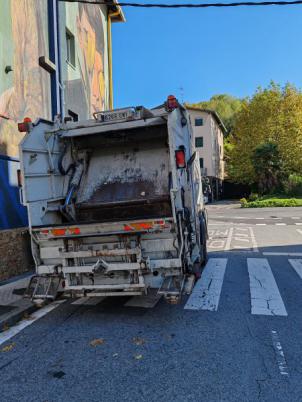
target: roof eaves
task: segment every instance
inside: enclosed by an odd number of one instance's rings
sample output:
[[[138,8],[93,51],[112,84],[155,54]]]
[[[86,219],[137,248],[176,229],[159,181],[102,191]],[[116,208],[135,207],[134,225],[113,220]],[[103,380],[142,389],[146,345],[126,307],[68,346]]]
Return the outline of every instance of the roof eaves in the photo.
[[[108,7],[114,14],[111,18],[112,22],[125,22],[126,20],[125,16],[122,9],[117,0],[106,0],[109,4],[108,3]],[[113,2],[114,4],[113,6],[112,4]]]
[[[219,127],[221,128],[225,135],[229,132],[228,131],[219,115],[216,111],[209,109],[201,108],[185,104],[185,108],[189,110],[195,111],[199,111],[208,113],[212,114],[216,121]]]

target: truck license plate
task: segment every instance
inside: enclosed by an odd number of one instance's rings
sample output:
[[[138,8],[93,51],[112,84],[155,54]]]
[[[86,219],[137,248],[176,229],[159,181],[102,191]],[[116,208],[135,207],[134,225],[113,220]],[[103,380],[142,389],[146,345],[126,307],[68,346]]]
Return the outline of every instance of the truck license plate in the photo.
[[[101,114],[101,120],[104,122],[119,121],[128,120],[128,119],[133,117],[133,110],[131,109],[124,109],[124,110],[108,112],[105,112]]]

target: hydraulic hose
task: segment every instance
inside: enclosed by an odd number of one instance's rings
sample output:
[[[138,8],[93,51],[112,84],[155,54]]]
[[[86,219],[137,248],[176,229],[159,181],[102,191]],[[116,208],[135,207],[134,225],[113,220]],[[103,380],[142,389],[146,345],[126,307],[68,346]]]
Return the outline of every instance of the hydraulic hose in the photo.
[[[63,160],[66,154],[68,145],[67,144],[65,141],[63,149],[60,155],[59,154],[58,165],[58,169],[61,174],[62,175],[64,176],[68,174],[70,171],[75,169],[75,165],[76,164],[72,163],[68,166],[67,170],[64,169],[63,164]]]

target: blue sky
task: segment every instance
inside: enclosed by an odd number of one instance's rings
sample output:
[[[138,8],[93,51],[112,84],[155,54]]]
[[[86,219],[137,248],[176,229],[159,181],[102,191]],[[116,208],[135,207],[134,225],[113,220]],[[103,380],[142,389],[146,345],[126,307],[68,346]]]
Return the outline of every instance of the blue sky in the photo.
[[[226,93],[239,97],[251,95],[258,86],[267,86],[271,79],[282,84],[289,81],[302,88],[302,6],[289,6],[285,7],[246,7],[225,9],[176,9],[172,10],[156,9],[142,9],[124,8],[127,22],[113,24],[113,66],[114,88],[114,107],[141,105],[149,107],[159,104],[171,93],[181,98],[181,86],[183,90],[183,101],[194,102],[209,99],[213,94]],[[168,0],[164,2],[183,2],[180,0]]]

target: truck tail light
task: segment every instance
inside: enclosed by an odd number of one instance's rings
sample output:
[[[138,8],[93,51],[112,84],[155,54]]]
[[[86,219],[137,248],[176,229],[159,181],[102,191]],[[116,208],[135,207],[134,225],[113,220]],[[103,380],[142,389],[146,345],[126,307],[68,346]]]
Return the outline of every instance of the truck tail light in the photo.
[[[166,110],[170,112],[171,112],[176,109],[178,108],[178,102],[175,96],[173,95],[169,95],[166,102]]]
[[[183,150],[177,150],[176,152],[175,150],[176,164],[177,168],[181,169],[186,167],[185,155],[185,151]]]
[[[28,132],[30,128],[30,124],[32,123],[31,119],[29,117],[25,117],[22,123],[18,123],[18,131],[21,132]]]
[[[51,231],[52,235],[57,236],[64,236],[66,233],[66,229],[64,228],[60,229],[52,229]]]
[[[69,228],[69,233],[75,235],[79,235],[81,233],[80,228],[76,228],[78,227],[74,228]]]

